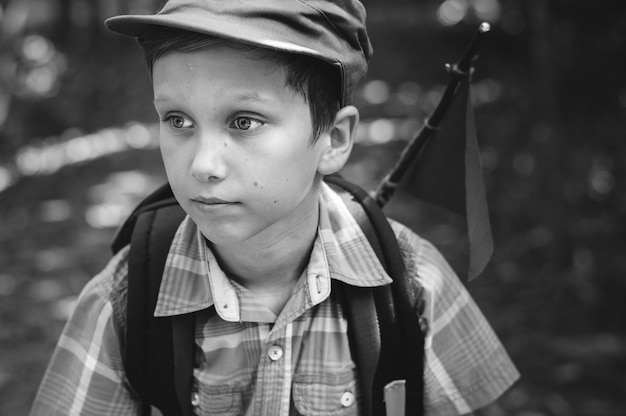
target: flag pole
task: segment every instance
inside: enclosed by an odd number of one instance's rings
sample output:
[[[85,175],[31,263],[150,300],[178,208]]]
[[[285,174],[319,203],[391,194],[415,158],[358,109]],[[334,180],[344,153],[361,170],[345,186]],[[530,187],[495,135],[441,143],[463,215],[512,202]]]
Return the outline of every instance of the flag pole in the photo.
[[[437,130],[440,122],[450,106],[453,100],[459,84],[463,78],[468,76],[479,46],[484,37],[490,30],[490,23],[482,22],[459,60],[454,64],[446,64],[450,79],[436,108],[425,121],[423,126],[403,151],[397,163],[384,178],[374,193],[373,198],[380,207],[384,207],[393,195],[407,169],[427,143],[433,132]]]

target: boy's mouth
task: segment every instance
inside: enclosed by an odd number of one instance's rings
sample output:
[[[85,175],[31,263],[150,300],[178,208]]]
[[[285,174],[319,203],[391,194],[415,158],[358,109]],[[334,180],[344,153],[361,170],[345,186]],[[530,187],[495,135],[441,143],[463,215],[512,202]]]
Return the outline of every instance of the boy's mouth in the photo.
[[[211,197],[206,197],[198,196],[191,199],[195,201],[202,203],[211,205],[212,204],[229,204],[233,202],[223,200],[219,198]]]
[[[237,202],[226,201],[219,198],[213,197],[208,197],[199,196],[192,198],[193,203],[198,207],[202,209],[217,209],[238,204]]]

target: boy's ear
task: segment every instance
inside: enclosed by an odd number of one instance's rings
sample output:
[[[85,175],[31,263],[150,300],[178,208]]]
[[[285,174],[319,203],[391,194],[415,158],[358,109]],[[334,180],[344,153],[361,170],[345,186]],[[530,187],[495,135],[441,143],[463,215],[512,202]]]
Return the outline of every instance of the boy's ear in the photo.
[[[356,107],[352,106],[347,106],[342,108],[337,112],[333,126],[318,139],[325,141],[323,145],[325,147],[318,165],[318,172],[323,175],[329,175],[338,172],[346,163],[350,155],[352,148],[356,131],[359,121],[359,113]]]

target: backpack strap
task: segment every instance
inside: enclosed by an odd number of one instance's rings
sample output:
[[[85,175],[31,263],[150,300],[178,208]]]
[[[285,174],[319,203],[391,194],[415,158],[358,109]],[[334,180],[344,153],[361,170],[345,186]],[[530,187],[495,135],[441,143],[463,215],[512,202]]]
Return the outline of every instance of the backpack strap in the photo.
[[[381,360],[381,327],[373,291],[367,288],[351,286],[342,282],[332,280],[332,291],[338,298],[344,310],[348,324],[348,336],[351,352],[357,367],[357,372],[362,399],[361,404],[363,416],[384,415],[379,410],[373,397],[374,387],[374,377]]]
[[[111,249],[114,254],[130,243],[135,226],[140,214],[151,211],[155,211],[162,207],[174,205],[179,205],[175,199],[169,183],[165,183],[144,199],[140,203],[127,218],[123,224],[117,231],[114,237],[111,245]],[[184,216],[182,213],[181,221]]]
[[[130,237],[127,307],[126,338],[124,354],[124,363],[128,381],[142,400],[142,415],[150,415],[151,406],[157,407],[164,415],[191,415],[190,395],[193,359],[193,344],[194,314],[187,314],[169,317],[153,317],[167,255],[173,238],[186,213],[175,201],[168,186],[159,189],[143,204],[139,206],[119,232],[114,244],[122,244],[124,238]]]
[[[406,380],[406,394],[405,415],[423,415],[424,379],[424,344],[425,334],[418,317],[422,316],[423,308],[422,289],[416,281],[408,278],[395,234],[382,210],[364,190],[338,176],[326,177],[326,182],[347,191],[350,196],[342,195],[347,206],[361,228],[388,274],[393,278],[393,284],[370,289],[371,295],[360,294],[362,288],[343,285],[346,292],[349,325],[352,329],[352,338],[359,341],[350,343],[355,345],[365,410],[365,414],[384,415],[384,385],[399,378]],[[372,350],[378,350],[380,359],[374,359],[370,356],[377,354]],[[376,311],[373,317],[371,310]]]

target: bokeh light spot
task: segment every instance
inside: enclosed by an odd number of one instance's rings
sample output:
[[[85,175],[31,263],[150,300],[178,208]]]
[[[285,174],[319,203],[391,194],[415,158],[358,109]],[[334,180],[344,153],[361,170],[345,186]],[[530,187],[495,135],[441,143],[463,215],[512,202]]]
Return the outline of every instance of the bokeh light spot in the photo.
[[[40,64],[48,63],[55,55],[55,48],[49,40],[39,35],[30,35],[24,39],[22,46],[22,53],[25,58]]]
[[[390,120],[386,119],[378,119],[373,121],[369,127],[369,138],[371,143],[381,144],[391,141],[394,137],[396,130],[394,123]]]
[[[415,82],[408,81],[410,82],[405,82],[400,85],[397,94],[397,96],[400,102],[405,105],[410,106],[417,104],[419,100],[422,90],[421,86]]]
[[[468,6],[466,2],[461,0],[445,0],[439,7],[437,11],[437,18],[440,23],[446,26],[452,26],[460,22],[467,15]]]
[[[601,195],[605,195],[609,194],[613,191],[615,184],[615,179],[612,173],[606,170],[600,170],[592,173],[590,180],[590,185],[593,191]]]
[[[486,20],[491,22],[496,21],[499,19],[501,12],[500,3],[496,0],[473,0],[472,6],[477,17],[482,20]]]
[[[374,80],[369,82],[364,86],[363,91],[363,96],[368,103],[373,104],[381,104],[385,102],[389,99],[390,93],[389,87],[387,83],[383,81],[379,80]]]

